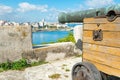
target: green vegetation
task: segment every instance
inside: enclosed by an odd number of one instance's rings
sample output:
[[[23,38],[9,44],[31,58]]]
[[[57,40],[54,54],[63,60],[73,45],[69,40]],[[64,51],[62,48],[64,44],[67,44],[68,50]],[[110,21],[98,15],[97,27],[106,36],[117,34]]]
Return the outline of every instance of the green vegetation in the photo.
[[[3,72],[4,71],[3,68],[0,68],[0,72]]]
[[[67,78],[70,76],[67,75],[63,75]]]
[[[36,46],[38,44],[32,44],[32,46]]]
[[[57,42],[42,42],[42,44],[50,44],[55,43]]]
[[[60,68],[63,69],[64,69],[64,67]]]
[[[67,66],[67,64],[63,64],[62,66]]]
[[[64,70],[67,72],[68,72],[71,70],[69,69]]]
[[[49,78],[56,79],[60,78],[61,75],[59,74],[53,74],[49,76]]]
[[[31,66],[36,66],[48,63],[49,62],[42,61],[38,61],[40,62],[35,62],[31,63]]]
[[[34,62],[30,64],[28,64],[26,59],[21,59],[18,61],[12,62],[8,61],[5,63],[0,64],[0,72],[7,70],[23,70],[28,67],[40,65],[47,63],[47,62],[42,61],[36,62]]]
[[[70,32],[68,35],[68,36],[65,37],[57,40],[57,42],[74,42],[75,44],[75,40],[73,34],[73,33]]]
[[[67,72],[69,72],[71,70],[67,68],[67,64],[63,64],[61,69],[63,69]]]
[[[82,57],[82,54],[76,54],[78,55],[74,55],[77,57]]]

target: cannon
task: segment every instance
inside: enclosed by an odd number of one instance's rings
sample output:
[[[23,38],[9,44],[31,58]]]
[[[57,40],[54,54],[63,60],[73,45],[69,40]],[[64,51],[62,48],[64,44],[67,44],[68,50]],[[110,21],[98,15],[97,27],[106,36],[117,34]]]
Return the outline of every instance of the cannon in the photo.
[[[77,22],[83,22],[84,18],[97,17],[105,17],[109,20],[107,21],[111,21],[115,20],[119,15],[120,17],[120,5],[115,5],[117,6],[111,6],[104,8],[93,9],[81,11],[74,12],[68,13],[63,13],[65,12],[59,14],[61,15],[58,16],[58,20],[60,23],[64,23]]]
[[[83,22],[83,40],[81,40],[83,45],[82,46],[82,62],[77,63],[73,66],[72,71],[72,80],[120,80],[120,13],[120,5],[115,5],[117,6],[112,6],[104,8],[90,10],[74,12],[70,13],[61,13],[59,16],[59,22],[62,23],[79,22]],[[79,45],[81,45],[80,43]],[[115,79],[112,79],[113,78]]]

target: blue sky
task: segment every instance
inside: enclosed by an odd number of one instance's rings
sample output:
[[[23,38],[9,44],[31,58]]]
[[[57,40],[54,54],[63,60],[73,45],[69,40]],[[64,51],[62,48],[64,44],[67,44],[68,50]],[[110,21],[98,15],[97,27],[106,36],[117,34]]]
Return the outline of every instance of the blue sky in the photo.
[[[70,12],[84,10],[94,8],[107,7],[105,6],[115,5],[120,3],[120,0],[0,0],[0,20],[14,21],[17,22],[38,22],[42,20],[44,18],[46,21],[51,22],[57,22],[57,18],[59,13],[62,12]]]

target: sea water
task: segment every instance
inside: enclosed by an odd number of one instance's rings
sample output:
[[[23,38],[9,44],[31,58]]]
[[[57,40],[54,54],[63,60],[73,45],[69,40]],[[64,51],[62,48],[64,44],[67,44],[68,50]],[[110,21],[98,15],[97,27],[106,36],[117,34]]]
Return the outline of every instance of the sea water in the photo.
[[[63,38],[68,35],[70,31],[61,31],[58,30],[54,31],[43,31],[33,32],[32,35],[32,44],[39,45],[44,43],[55,42],[59,39],[62,38]]]

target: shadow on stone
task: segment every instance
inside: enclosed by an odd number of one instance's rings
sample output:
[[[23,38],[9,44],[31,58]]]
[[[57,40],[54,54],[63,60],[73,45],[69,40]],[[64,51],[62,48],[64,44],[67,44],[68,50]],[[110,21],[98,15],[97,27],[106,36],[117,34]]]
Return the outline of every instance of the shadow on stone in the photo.
[[[83,46],[83,43],[81,39],[77,39],[79,40],[75,43],[76,47],[82,51],[83,49],[82,44]]]

